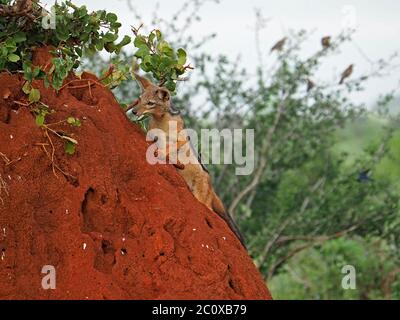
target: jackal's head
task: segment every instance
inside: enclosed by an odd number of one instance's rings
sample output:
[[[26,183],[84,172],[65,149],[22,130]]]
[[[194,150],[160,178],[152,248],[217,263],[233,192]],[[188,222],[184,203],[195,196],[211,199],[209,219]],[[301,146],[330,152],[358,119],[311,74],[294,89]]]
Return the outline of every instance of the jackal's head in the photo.
[[[173,107],[171,99],[171,95],[169,91],[165,87],[160,87],[154,84],[149,80],[136,74],[135,73],[135,77],[142,91],[142,92],[138,100],[134,104],[132,111],[141,120],[145,115],[149,115],[155,118],[162,118],[165,114],[169,113],[171,115],[178,115],[181,113]]]

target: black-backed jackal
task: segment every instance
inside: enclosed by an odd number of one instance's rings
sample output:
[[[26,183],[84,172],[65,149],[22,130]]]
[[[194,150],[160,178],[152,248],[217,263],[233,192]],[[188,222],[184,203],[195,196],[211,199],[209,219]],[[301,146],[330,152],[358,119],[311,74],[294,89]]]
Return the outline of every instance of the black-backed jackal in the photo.
[[[146,115],[150,115],[149,130],[158,129],[163,131],[166,136],[166,141],[176,141],[176,148],[170,148],[166,146],[163,156],[166,159],[170,158],[172,152],[179,153],[179,150],[185,146],[191,145],[188,141],[190,140],[189,136],[185,136],[185,141],[181,141],[178,137],[172,137],[169,129],[172,122],[178,135],[181,131],[185,129],[183,120],[179,111],[175,110],[172,105],[170,92],[166,88],[155,85],[149,80],[136,74],[136,78],[143,92],[140,97],[130,108],[134,114],[140,118]],[[210,209],[218,214],[229,226],[234,233],[244,246],[244,240],[238,228],[229,214],[226,210],[221,200],[214,191],[209,173],[202,164],[193,147],[189,155],[190,159],[183,164],[181,164],[178,157],[175,153],[173,158],[178,160],[175,165],[178,169],[179,174],[183,177],[193,194],[196,198]]]

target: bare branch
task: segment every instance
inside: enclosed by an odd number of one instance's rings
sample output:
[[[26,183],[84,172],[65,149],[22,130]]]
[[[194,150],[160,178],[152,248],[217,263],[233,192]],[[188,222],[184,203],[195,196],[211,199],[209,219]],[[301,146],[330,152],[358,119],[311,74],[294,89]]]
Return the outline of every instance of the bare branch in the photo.
[[[267,151],[270,146],[275,132],[278,126],[282,116],[284,109],[284,101],[282,101],[276,113],[273,125],[269,130],[264,144],[260,153],[261,158],[256,172],[253,177],[252,181],[234,198],[229,208],[228,212],[234,217],[236,208],[245,196],[247,196],[251,191],[257,187],[261,179],[265,169],[267,165],[267,156],[263,157],[263,154]]]
[[[268,242],[267,243],[262,252],[261,257],[259,262],[259,266],[262,266],[265,262],[267,258],[269,253],[274,245],[282,238],[281,235],[290,223],[296,218],[300,218],[307,209],[310,202],[310,197],[306,197],[303,202],[298,215],[289,217],[281,226],[278,231],[272,239]],[[326,180],[325,176],[317,181],[311,189],[311,192],[314,193],[315,191],[323,186]]]
[[[303,241],[306,238],[310,242],[297,247],[273,264],[271,268],[269,269],[267,279],[271,279],[274,274],[278,268],[288,260],[304,250],[312,247],[316,245],[320,245],[329,240],[330,240],[342,237],[351,232],[355,230],[359,227],[361,223],[354,225],[347,229],[336,233],[330,236],[309,237],[301,237]]]
[[[293,217],[291,217],[285,221],[281,226],[276,233],[272,238],[270,241],[268,241],[261,254],[260,261],[257,263],[260,268],[265,262],[271,249],[289,224],[293,221]]]
[[[271,279],[272,277],[275,273],[278,268],[285,262],[297,254],[303,251],[304,250],[309,248],[315,245],[315,243],[311,243],[303,245],[302,245],[289,252],[287,255],[280,259],[275,263],[272,266],[268,271],[267,280]]]

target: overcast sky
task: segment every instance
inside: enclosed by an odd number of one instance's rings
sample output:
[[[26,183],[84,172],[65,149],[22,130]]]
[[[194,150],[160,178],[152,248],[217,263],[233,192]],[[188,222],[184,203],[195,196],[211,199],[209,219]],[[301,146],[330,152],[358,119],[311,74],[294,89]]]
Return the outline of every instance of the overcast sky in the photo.
[[[255,8],[261,9],[264,15],[269,21],[261,36],[261,43],[265,53],[265,60],[270,59],[268,52],[272,45],[286,34],[289,29],[297,30],[302,28],[314,32],[306,49],[314,50],[319,43],[320,37],[326,35],[337,35],[342,30],[344,25],[354,24],[357,30],[353,43],[344,47],[341,56],[328,63],[323,69],[323,74],[315,76],[330,79],[336,76],[351,63],[355,63],[356,67],[355,72],[369,71],[371,67],[369,60],[375,61],[380,58],[387,57],[393,53],[400,50],[400,0],[250,0],[221,0],[219,5],[210,1],[202,9],[201,15],[203,19],[190,30],[195,38],[210,33],[217,32],[219,37],[206,47],[216,53],[222,53],[234,58],[238,55],[243,55],[243,62],[250,68],[255,67],[257,59],[254,41]],[[130,33],[130,25],[139,25],[140,21],[135,21],[134,15],[128,9],[127,0],[100,1],[96,0],[74,0],[75,3],[87,5],[90,10],[105,9],[117,13],[124,26],[121,33]],[[143,15],[143,23],[149,25],[154,7],[159,3],[159,11],[167,20],[182,4],[184,0],[131,0],[131,4]],[[398,87],[400,76],[399,70],[394,70],[393,74],[388,78],[371,82],[367,91],[357,98],[370,102],[376,99],[379,94]]]

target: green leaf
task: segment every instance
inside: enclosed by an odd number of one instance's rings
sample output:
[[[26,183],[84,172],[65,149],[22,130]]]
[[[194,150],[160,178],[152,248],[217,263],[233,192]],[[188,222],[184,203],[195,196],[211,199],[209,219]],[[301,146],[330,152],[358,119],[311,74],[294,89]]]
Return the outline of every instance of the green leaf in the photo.
[[[165,72],[166,72],[168,68],[175,64],[175,61],[169,57],[168,57],[165,56],[160,59],[160,63],[159,67],[160,71]]]
[[[9,55],[8,56],[8,60],[11,62],[17,62],[21,59],[20,58],[18,55],[14,54],[11,54]]]
[[[160,41],[162,38],[162,34],[160,30],[155,30],[156,36],[158,41]]]
[[[32,72],[31,67],[31,66],[25,63],[23,65],[24,75],[24,79],[30,82],[33,80]]]
[[[111,27],[114,29],[118,29],[123,25],[121,23],[117,22],[113,23],[112,22]]]
[[[145,56],[143,60],[143,65],[144,63],[147,67],[151,68],[152,66],[152,56],[150,55],[146,55],[148,56]]]
[[[83,52],[82,49],[83,48],[76,47],[78,48],[75,48],[76,53],[80,56],[78,57],[82,57]]]
[[[108,42],[110,43],[106,43],[105,46],[104,46],[107,52],[111,53],[115,51],[117,47],[116,46],[113,42]]]
[[[112,23],[113,23],[117,22],[118,18],[116,14],[112,13],[108,13],[106,16],[106,20]]]
[[[70,155],[74,155],[76,151],[76,144],[72,143],[74,142],[69,141],[65,141],[64,148],[65,152]]]
[[[147,48],[147,42],[144,36],[143,36],[140,35],[136,37],[134,41],[134,44],[136,48],[141,48],[139,47],[146,46]]]
[[[97,41],[95,46],[98,51],[102,51],[104,48],[104,41],[102,40],[98,40],[100,41]]]
[[[29,101],[30,103],[34,103],[40,101],[41,95],[39,90],[37,89],[32,88],[29,94]]]
[[[153,31],[149,36],[148,39],[148,41],[152,46],[154,42],[155,37],[156,39],[156,35]]]
[[[66,41],[70,38],[70,34],[68,32],[68,28],[57,28],[56,34],[58,39],[65,42]],[[61,31],[62,30],[64,31]]]
[[[73,55],[74,54],[72,50],[69,48],[64,48],[66,47],[62,48],[63,53],[69,56]]]
[[[49,80],[48,76],[45,76],[44,81],[45,88],[49,88],[51,84],[50,80]]]
[[[178,62],[179,65],[184,65],[186,63],[187,59],[187,55],[185,51],[185,50],[181,49],[183,48],[177,50]]]
[[[25,75],[30,73],[32,72],[30,63],[28,63],[24,62],[23,65],[23,70]]]
[[[155,68],[156,70],[159,65],[161,61],[161,57],[157,54],[153,54],[151,57],[151,63],[154,68]]]
[[[149,48],[148,47],[144,45],[145,46],[140,47],[139,50],[138,49],[134,55],[138,58],[142,58],[142,59],[146,56],[150,54]]]
[[[75,118],[74,117],[70,117],[67,119],[67,123],[69,124],[73,124],[75,122]]]
[[[36,66],[33,71],[32,74],[32,76],[34,79],[38,77],[40,73],[41,70],[40,67]]]
[[[71,125],[71,126],[80,127],[81,125],[81,121],[78,119],[73,117],[69,117],[67,120],[67,123]]]
[[[174,92],[176,88],[176,83],[173,81],[168,81],[165,86],[169,91]]]
[[[174,54],[173,50],[170,46],[169,43],[164,40],[160,41],[157,47],[157,50],[161,53],[167,56],[172,58]]]
[[[25,42],[27,38],[26,39],[26,34],[23,32],[19,32],[17,33],[13,36],[13,40],[17,43]]]
[[[86,6],[82,6],[78,8],[77,8],[74,13],[79,18],[83,18],[86,14],[87,16],[88,12]]]
[[[37,115],[35,119],[36,125],[40,127],[44,125],[45,121],[45,115],[41,113]]]
[[[22,88],[23,92],[28,95],[29,95],[32,89],[31,85],[27,80]]]
[[[118,39],[118,34],[114,34],[109,32],[110,33],[106,33],[102,38],[105,42],[113,42]]]
[[[17,49],[15,41],[14,42],[12,38],[8,38],[10,39],[7,39],[5,43],[5,47],[9,53],[14,53]],[[4,45],[3,43],[2,46]]]
[[[131,42],[131,38],[130,37],[126,35],[123,39],[117,46],[121,48],[124,46],[128,45]]]
[[[141,69],[145,72],[150,72],[151,70],[151,66],[147,65],[149,64],[142,63],[140,66]]]

